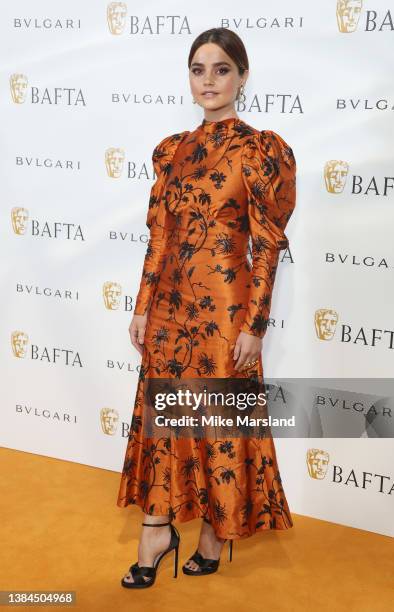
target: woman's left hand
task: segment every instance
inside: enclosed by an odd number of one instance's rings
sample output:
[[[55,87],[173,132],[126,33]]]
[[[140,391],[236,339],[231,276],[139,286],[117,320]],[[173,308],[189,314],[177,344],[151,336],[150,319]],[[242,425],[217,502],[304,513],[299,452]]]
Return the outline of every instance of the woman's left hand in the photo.
[[[237,339],[234,350],[233,357],[236,362],[234,368],[238,371],[242,370],[256,364],[261,354],[262,346],[262,339],[242,331],[241,331]]]

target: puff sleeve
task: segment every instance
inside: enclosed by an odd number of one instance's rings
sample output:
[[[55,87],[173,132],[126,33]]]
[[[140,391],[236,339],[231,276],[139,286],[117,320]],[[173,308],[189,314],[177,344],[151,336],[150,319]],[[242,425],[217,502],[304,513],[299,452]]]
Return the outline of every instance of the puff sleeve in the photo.
[[[295,207],[296,197],[296,162],[292,149],[278,134],[270,130],[264,130],[253,135],[243,146],[241,167],[248,200],[248,218],[252,247],[252,270],[251,283],[245,317],[240,330],[263,339],[268,325],[272,294],[280,251],[288,247],[289,243],[284,231]]]
[[[133,313],[141,315],[145,313],[150,304],[154,289],[158,282],[160,277],[161,261],[165,245],[164,239],[166,211],[164,190],[167,176],[170,172],[172,167],[172,161],[175,151],[187,132],[182,132],[165,137],[154,149],[152,155],[152,161],[156,177],[150,193],[146,224],[149,230],[149,238],[145,254],[142,275]]]

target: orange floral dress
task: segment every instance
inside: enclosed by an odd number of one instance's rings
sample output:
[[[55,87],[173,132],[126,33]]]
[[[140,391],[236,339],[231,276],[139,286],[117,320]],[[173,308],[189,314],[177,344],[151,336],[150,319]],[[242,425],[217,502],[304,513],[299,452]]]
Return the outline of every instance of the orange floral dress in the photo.
[[[193,131],[186,131],[165,137],[154,149],[152,159],[157,178],[151,190],[146,223],[150,233],[139,290],[134,311],[137,315],[148,311],[140,372],[117,501],[119,508],[135,503],[146,513],[153,515],[169,515],[170,519],[181,522],[204,517],[210,521],[218,537],[232,539],[248,537],[259,531],[290,528],[293,524],[281,480],[272,436],[262,438],[148,437],[143,433],[143,384],[146,378],[204,378],[247,376],[234,370],[233,349],[240,331],[262,338],[267,330],[273,288],[280,252],[290,245],[284,231],[295,206],[296,194],[296,163],[292,149],[278,134],[270,130],[259,131],[238,118],[229,118],[219,121],[204,121]],[[256,369],[259,376],[264,376],[261,354]],[[250,237],[252,266],[247,257]]]

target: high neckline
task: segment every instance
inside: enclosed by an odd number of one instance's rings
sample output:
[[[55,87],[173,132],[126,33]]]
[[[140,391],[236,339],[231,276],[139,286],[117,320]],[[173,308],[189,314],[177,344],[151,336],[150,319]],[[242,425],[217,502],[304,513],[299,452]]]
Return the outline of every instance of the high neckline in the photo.
[[[232,128],[242,121],[237,117],[228,117],[230,118],[225,118],[221,120],[214,121],[210,121],[203,118],[202,122],[199,127],[205,131],[210,133],[225,129]]]

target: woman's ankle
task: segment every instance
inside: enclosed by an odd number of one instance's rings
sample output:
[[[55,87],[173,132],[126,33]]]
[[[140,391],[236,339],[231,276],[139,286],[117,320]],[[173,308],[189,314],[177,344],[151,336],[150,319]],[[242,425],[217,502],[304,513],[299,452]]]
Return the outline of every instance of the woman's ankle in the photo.
[[[142,522],[147,524],[150,525],[155,525],[157,524],[161,525],[165,523],[169,523],[170,522],[168,514],[167,516],[160,516],[144,514],[143,520]]]

